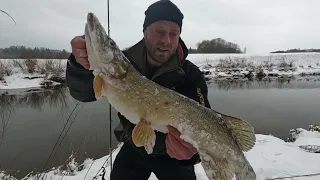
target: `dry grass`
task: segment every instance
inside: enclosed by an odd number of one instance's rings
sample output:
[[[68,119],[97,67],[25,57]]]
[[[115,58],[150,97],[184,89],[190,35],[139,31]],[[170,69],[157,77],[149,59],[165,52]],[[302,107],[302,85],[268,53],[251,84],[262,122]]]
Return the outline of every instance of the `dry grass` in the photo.
[[[12,59],[14,60],[7,61],[7,63],[4,62],[6,61],[0,61],[0,80],[3,80],[5,76],[9,76],[13,74],[14,73],[18,73],[20,72],[26,74],[43,75],[45,75],[40,77],[44,77],[47,79],[51,77],[52,76],[59,77],[63,78],[65,70],[65,66],[61,60],[45,59],[46,60],[28,59]]]
[[[21,61],[23,60],[18,60],[14,59],[13,61],[12,59],[12,63],[13,67],[14,67],[21,70],[23,73],[26,73],[25,69],[26,70],[25,64]]]
[[[12,63],[13,67],[14,67],[21,70],[24,73],[31,73],[31,74],[36,72],[36,67],[37,63],[38,63],[36,59],[32,59],[18,60],[14,59],[13,61],[12,59]]]
[[[36,68],[37,60],[33,59],[26,59],[24,62],[25,65],[27,69],[28,73],[35,73]]]
[[[0,61],[0,81],[4,80],[5,75],[6,76],[10,76],[12,73],[12,69],[7,63],[3,62]]]
[[[266,69],[270,70],[275,68],[280,69],[288,69],[293,70],[294,68],[294,62],[291,58],[286,56],[282,57],[279,57],[273,62],[272,56],[269,56],[268,59],[260,63],[255,64],[254,62],[259,62],[256,60],[249,60],[246,58],[234,57],[230,57],[219,59],[219,62],[215,67],[222,70],[227,69],[237,69],[242,68],[242,69],[246,68],[256,70],[254,71],[258,72],[262,69]],[[211,66],[209,62],[210,61],[206,61],[206,66]]]
[[[248,68],[253,67],[253,63],[251,62],[247,62],[249,61],[245,58],[241,58],[235,57],[234,58],[228,57],[229,58],[220,59],[218,65],[217,63],[216,68],[223,69],[241,68]]]
[[[14,67],[19,69],[24,73],[29,73],[50,74],[59,75],[64,72],[64,67],[61,62],[60,60],[52,60],[54,59],[43,60],[42,62],[35,59],[24,59],[20,60],[12,60],[12,63]]]

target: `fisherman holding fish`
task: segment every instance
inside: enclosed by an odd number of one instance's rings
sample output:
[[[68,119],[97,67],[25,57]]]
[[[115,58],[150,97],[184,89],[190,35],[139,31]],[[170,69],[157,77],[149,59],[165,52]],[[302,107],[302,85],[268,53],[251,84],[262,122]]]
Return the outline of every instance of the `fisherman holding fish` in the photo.
[[[160,0],[150,5],[145,12],[145,19],[143,25],[143,38],[139,42],[123,52],[138,71],[153,81],[167,88],[169,88],[194,100],[209,108],[211,108],[207,98],[208,91],[204,76],[197,66],[187,60],[188,50],[180,36],[182,28],[182,24],[184,16],[176,5],[168,0]],[[111,180],[147,180],[152,172],[161,180],[195,180],[196,177],[194,169],[194,165],[200,162],[199,154],[193,146],[180,138],[180,132],[176,129],[170,126],[168,128],[169,132],[166,134],[156,131],[156,143],[152,154],[148,154],[144,147],[136,147],[133,143],[130,137],[133,129],[136,126],[130,122],[122,115],[118,113],[123,128],[121,138],[124,144],[117,156],[114,163],[113,170],[111,174]],[[83,102],[91,102],[96,100],[93,88],[93,77],[88,60],[84,36],[76,36],[71,40],[72,52],[68,60],[67,69],[67,83],[72,97]]]

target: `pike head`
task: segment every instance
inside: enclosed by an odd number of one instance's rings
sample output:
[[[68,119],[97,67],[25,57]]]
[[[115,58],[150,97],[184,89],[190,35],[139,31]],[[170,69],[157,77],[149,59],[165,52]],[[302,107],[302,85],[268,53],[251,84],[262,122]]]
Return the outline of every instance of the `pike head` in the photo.
[[[102,73],[107,76],[115,78],[120,78],[125,76],[127,71],[128,65],[128,61],[125,57],[122,52],[117,45],[108,35],[96,16],[92,13],[87,13],[87,21],[85,27],[85,35],[86,45],[88,56],[88,60],[90,64],[90,70],[92,70],[95,75]]]

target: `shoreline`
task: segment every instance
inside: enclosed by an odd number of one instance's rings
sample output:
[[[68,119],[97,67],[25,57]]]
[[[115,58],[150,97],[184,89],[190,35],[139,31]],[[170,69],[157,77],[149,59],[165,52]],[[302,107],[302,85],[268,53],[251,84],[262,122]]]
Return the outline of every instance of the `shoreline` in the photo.
[[[315,125],[316,126],[310,125],[308,130],[301,128],[290,129],[289,137],[287,141],[281,139],[271,135],[260,134],[256,134],[256,138],[257,138],[255,146],[250,150],[244,153],[257,175],[257,180],[260,180],[270,178],[279,178],[288,176],[288,174],[293,175],[301,175],[317,173],[320,171],[320,167],[317,165],[320,158],[319,154],[320,152],[320,127]],[[38,176],[43,177],[43,179],[48,179],[57,180],[62,178],[66,180],[83,179],[93,179],[99,171],[101,173],[101,167],[105,166],[106,173],[104,177],[108,179],[110,171],[110,163],[109,154],[96,159],[88,158],[81,163],[76,162],[74,158],[70,158],[65,164],[58,167],[55,167],[45,171],[33,174],[31,172],[22,179],[25,180],[31,180]],[[195,164],[195,168],[197,179],[202,180],[208,180],[201,164]],[[119,143],[117,147],[113,149],[112,158],[113,162],[123,144]],[[13,176],[9,177],[6,172],[0,170],[0,177],[12,180],[17,180]],[[156,176],[152,173],[149,180],[157,180]],[[309,178],[314,179],[320,178],[317,176]],[[296,156],[303,157],[303,158],[295,159]],[[305,166],[307,162],[309,166]],[[287,166],[289,164],[292,166]]]
[[[262,80],[269,79],[273,80],[282,79],[291,79],[309,77],[315,77],[320,76],[320,53],[280,53],[278,54],[258,54],[254,55],[248,54],[189,54],[187,59],[196,65],[204,75],[207,82],[214,80],[230,80],[235,79]],[[65,82],[66,59],[0,59],[0,90],[7,89],[28,88],[46,86],[53,86]],[[60,81],[53,80],[53,82],[47,81],[51,75],[57,75],[61,78]]]

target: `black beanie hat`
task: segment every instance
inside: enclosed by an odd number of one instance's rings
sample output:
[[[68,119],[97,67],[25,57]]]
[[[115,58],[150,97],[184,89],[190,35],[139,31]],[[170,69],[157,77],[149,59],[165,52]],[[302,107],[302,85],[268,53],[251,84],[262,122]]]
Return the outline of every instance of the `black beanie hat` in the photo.
[[[184,17],[184,16],[176,5],[169,0],[160,0],[156,2],[152,4],[151,4],[145,12],[145,18],[143,26],[143,31],[145,30],[147,26],[148,26],[154,22],[161,20],[165,20],[173,22],[179,25],[180,29],[180,31],[181,33],[182,21]]]

